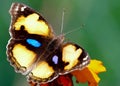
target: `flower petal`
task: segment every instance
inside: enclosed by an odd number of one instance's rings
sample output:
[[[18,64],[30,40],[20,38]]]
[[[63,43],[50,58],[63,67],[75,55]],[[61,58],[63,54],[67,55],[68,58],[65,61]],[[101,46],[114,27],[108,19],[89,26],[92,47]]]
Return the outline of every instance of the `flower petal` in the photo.
[[[91,60],[90,65],[89,63],[88,68],[92,70],[96,73],[105,72],[106,70],[107,69],[103,66],[101,61],[95,60]]]
[[[95,60],[91,60],[90,64],[88,66],[82,70],[77,70],[72,72],[72,74],[76,77],[77,81],[83,83],[88,82],[89,86],[98,86],[98,84],[100,80],[100,79],[97,74],[101,72],[107,71],[105,70],[107,69],[103,66],[101,61]]]

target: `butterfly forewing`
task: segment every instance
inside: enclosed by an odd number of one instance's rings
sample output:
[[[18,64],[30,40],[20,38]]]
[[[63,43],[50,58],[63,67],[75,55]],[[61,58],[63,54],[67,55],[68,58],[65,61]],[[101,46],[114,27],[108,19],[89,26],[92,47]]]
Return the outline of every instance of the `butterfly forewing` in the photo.
[[[13,38],[23,38],[27,36],[27,34],[34,34],[44,36],[46,36],[50,38],[51,36],[52,38],[54,34],[53,33],[51,28],[43,17],[38,13],[34,11],[34,10],[27,6],[23,4],[17,3],[13,3],[9,12],[10,12],[12,20],[11,23],[10,29],[10,33]]]

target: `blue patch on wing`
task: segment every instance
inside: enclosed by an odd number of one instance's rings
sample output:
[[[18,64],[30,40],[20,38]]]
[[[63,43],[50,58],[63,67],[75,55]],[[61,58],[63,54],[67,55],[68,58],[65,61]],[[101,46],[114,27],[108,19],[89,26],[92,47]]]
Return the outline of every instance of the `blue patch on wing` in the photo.
[[[52,61],[55,63],[53,64],[58,64],[58,56],[54,55],[52,58]]]
[[[32,45],[34,47],[40,47],[42,44],[38,41],[34,39],[28,39],[26,40],[28,44]]]

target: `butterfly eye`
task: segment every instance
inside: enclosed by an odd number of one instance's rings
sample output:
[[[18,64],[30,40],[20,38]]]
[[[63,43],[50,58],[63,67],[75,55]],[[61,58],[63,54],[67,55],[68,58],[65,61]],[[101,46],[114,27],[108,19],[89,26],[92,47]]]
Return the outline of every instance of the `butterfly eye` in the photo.
[[[53,64],[58,64],[58,56],[54,55],[52,59],[52,61],[55,63]]]
[[[26,40],[28,44],[32,45],[34,47],[40,47],[42,44],[38,41],[34,39],[28,39]]]

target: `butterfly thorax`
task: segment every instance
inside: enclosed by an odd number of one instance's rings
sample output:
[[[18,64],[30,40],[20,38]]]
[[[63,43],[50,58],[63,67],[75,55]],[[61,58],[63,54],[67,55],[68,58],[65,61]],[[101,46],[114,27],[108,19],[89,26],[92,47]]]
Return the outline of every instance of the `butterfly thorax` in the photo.
[[[54,37],[48,44],[47,48],[45,48],[49,51],[53,51],[57,49],[59,46],[60,48],[62,43],[63,45],[64,37],[63,35],[59,35],[61,36]]]
[[[48,60],[48,61],[51,61],[50,64],[51,65],[51,62],[53,62],[53,65],[55,65],[58,66],[59,61],[61,61],[62,60],[62,46],[64,41],[64,36],[63,35],[60,35],[53,38],[48,44],[45,50],[44,50],[44,52],[42,53],[42,55],[39,56],[40,60]],[[53,60],[52,59],[54,59],[55,58],[55,61]],[[58,61],[58,60],[60,60]],[[51,60],[50,59],[51,59]],[[49,62],[48,63],[49,63]],[[62,65],[62,64],[61,65]]]

